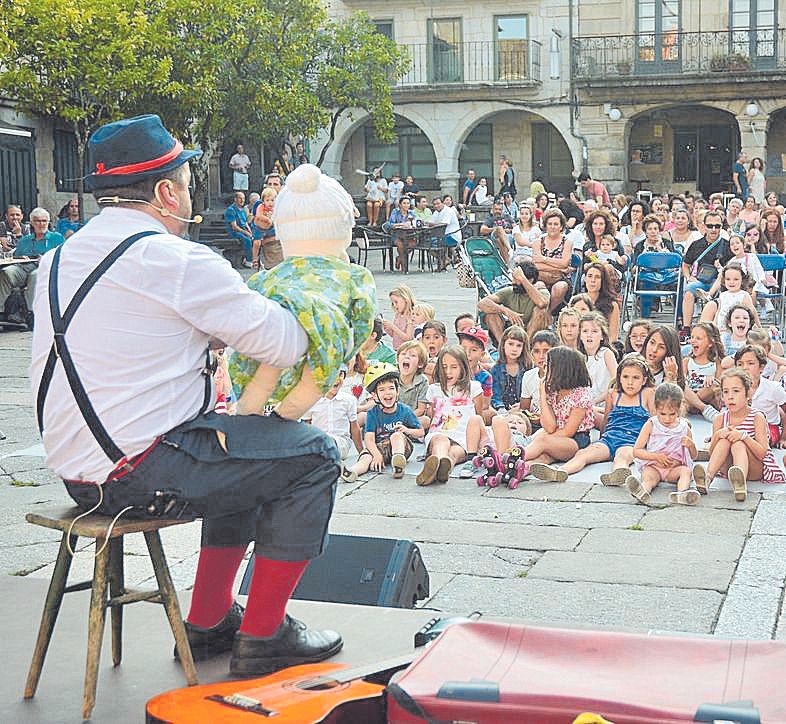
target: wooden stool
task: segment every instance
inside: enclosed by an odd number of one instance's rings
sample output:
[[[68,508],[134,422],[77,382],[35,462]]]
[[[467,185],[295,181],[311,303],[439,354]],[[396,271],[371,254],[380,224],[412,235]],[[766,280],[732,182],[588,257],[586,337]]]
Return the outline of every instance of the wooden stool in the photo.
[[[111,607],[112,647],[113,665],[120,665],[122,655],[122,606],[141,601],[149,601],[163,604],[174,636],[179,657],[189,686],[198,684],[197,676],[179,606],[158,531],[162,528],[191,522],[191,519],[120,519],[112,529],[108,543],[106,536],[112,517],[90,514],[80,519],[69,532],[69,527],[81,511],[75,507],[63,507],[42,512],[26,514],[28,523],[64,531],[46,598],[39,631],[23,697],[30,700],[35,694],[64,593],[92,589],[88,622],[87,658],[82,713],[84,720],[89,718],[95,703],[99,659],[104,629],[106,607]],[[159,588],[153,591],[128,591],[124,584],[123,535],[143,532]],[[93,580],[66,586],[72,558],[69,548],[74,551],[79,537],[94,538],[99,553],[95,558]]]

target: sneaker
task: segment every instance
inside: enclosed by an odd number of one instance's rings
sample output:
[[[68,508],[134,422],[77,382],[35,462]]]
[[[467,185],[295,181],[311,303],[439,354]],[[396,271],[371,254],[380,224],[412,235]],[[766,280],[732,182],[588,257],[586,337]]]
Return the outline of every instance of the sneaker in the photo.
[[[711,422],[721,413],[711,405],[705,405],[702,411],[702,417],[708,421]]]
[[[450,473],[453,467],[453,463],[451,459],[447,457],[443,457],[439,459],[436,476],[436,482],[443,483],[447,483],[449,479]]]
[[[245,268],[252,269],[253,267],[253,263],[247,259],[243,259],[242,262],[242,266]]]
[[[565,482],[569,476],[565,471],[547,464],[537,463],[532,463],[529,467],[529,473],[536,478],[542,481],[549,482]]]
[[[239,632],[235,635],[229,672],[232,676],[243,677],[261,676],[285,668],[302,664],[319,662],[332,656],[339,652],[344,644],[340,634],[332,630],[316,631],[310,629],[303,623],[285,614],[284,621],[273,635],[268,637],[255,637]]]
[[[693,478],[696,488],[701,495],[708,495],[711,481],[707,481],[706,471],[702,465],[695,464],[693,468]]]
[[[630,474],[625,483],[626,486],[631,495],[644,505],[651,506],[651,496],[642,485],[638,478]]]
[[[728,470],[728,478],[734,492],[735,501],[744,502],[747,496],[747,482],[742,469],[737,466],[731,466]]]
[[[459,470],[459,477],[462,479],[468,479],[473,477],[476,473],[476,469],[471,459],[462,465],[462,466]]]
[[[341,481],[347,483],[353,483],[357,481],[358,477],[358,473],[352,469],[342,466],[340,477]]]
[[[192,655],[193,661],[202,661],[232,649],[235,635],[239,628],[244,614],[244,608],[235,601],[223,619],[213,627],[203,628],[196,626],[185,620],[184,624]],[[174,659],[179,660],[179,655],[175,646]]]
[[[392,454],[391,463],[393,470],[393,479],[399,479],[403,477],[405,468],[407,463],[406,457],[400,453]]]
[[[626,467],[624,468],[617,468],[608,473],[601,474],[600,479],[604,486],[622,486],[630,475],[630,469]]]

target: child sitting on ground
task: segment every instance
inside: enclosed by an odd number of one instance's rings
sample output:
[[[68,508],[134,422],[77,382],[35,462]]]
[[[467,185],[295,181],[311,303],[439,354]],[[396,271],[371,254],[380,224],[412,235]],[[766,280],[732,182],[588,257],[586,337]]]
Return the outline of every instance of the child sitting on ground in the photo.
[[[752,387],[751,377],[746,370],[736,367],[724,372],[721,378],[721,392],[725,409],[713,422],[713,431],[710,447],[710,455],[706,470],[700,465],[695,465],[693,473],[697,488],[703,494],[707,494],[715,476],[720,473],[728,478],[736,500],[741,503],[747,498],[747,479],[760,480],[765,483],[785,483],[786,477],[775,460],[769,445],[769,432],[765,415],[751,408],[749,401]]]
[[[532,423],[532,430],[540,428],[540,390],[541,384],[545,378],[549,351],[560,344],[558,337],[549,330],[540,330],[533,336],[530,354],[533,362],[533,368],[526,371],[522,377],[521,390],[521,396],[519,408]]]
[[[582,314],[575,309],[567,306],[560,311],[557,322],[556,331],[562,345],[574,349],[578,349],[579,328],[579,324]]]
[[[483,395],[480,412],[485,424],[489,424],[494,414],[494,410],[490,406],[491,399],[493,392],[493,379],[491,373],[482,367],[480,363],[486,353],[489,340],[488,333],[480,327],[471,327],[457,334],[459,342],[467,357],[473,379],[480,383]],[[467,470],[462,470],[464,476],[471,477],[472,469],[467,475]]]
[[[390,291],[389,297],[394,316],[393,321],[383,320],[383,330],[391,337],[393,350],[397,351],[403,342],[413,339],[414,325],[412,318],[412,313],[416,303],[412,290],[407,285],[403,284],[396,287]]]
[[[598,407],[598,415],[602,415],[609,384],[616,374],[617,364],[616,358],[610,347],[607,322],[604,316],[599,312],[595,311],[582,316],[579,325],[579,339],[578,350],[586,356],[586,363],[589,375],[592,382],[592,391],[593,401]]]
[[[759,346],[746,345],[738,350],[734,357],[736,366],[746,370],[752,379],[751,394],[751,409],[764,413],[768,426],[770,448],[780,448],[783,437],[784,426],[782,422],[786,413],[786,391],[781,384],[764,378],[762,374],[768,361],[764,350]]]
[[[382,362],[390,364],[395,364],[396,360],[396,353],[381,340],[384,333],[383,322],[379,317],[374,319],[372,333],[360,348],[367,363],[376,362]]]
[[[778,382],[782,381],[786,372],[786,359],[781,341],[774,338],[774,334],[777,334],[777,329],[770,327],[770,332],[762,328],[751,329],[746,336],[746,340],[747,344],[754,345],[761,347],[767,356],[767,365],[762,373],[762,377]]]
[[[427,362],[427,353],[425,347],[419,341],[411,340],[402,344],[398,351],[397,357],[400,383],[400,401],[412,409],[424,430],[428,430],[430,420],[426,414],[427,400],[428,380],[422,372]]]
[[[700,322],[692,326],[690,340],[691,353],[681,361],[686,382],[685,391],[687,412],[701,414],[709,421],[713,420],[720,406],[720,392],[719,381],[722,370],[721,363],[724,356],[724,348],[717,328],[711,322]]]
[[[425,323],[435,319],[435,310],[432,305],[425,303],[418,303],[413,308],[411,316],[411,320],[413,327],[413,339],[420,340]]]
[[[303,420],[310,423],[330,436],[336,444],[342,461],[348,457],[353,450],[359,452],[362,448],[361,434],[357,419],[357,401],[354,396],[343,391],[342,386],[344,382],[347,370],[342,366],[339,376],[331,389],[304,415]]]
[[[388,463],[392,465],[394,478],[402,479],[407,461],[413,450],[411,438],[422,439],[424,432],[411,408],[398,401],[399,393],[399,374],[397,368],[387,363],[369,364],[365,379],[366,388],[377,404],[369,410],[366,421],[364,437],[364,448],[353,465],[342,468],[341,479],[345,482],[355,482],[357,477],[370,469],[380,473]]]
[[[692,485],[691,466],[698,453],[692,435],[690,424],[681,414],[683,399],[682,389],[674,383],[664,382],[655,389],[654,403],[656,415],[645,423],[636,441],[633,452],[641,477],[629,476],[626,481],[626,486],[631,495],[645,505],[651,505],[651,492],[661,482],[677,483],[677,490],[669,495],[670,502],[676,504],[695,505],[700,499],[699,491]]]
[[[442,349],[438,357],[435,374],[437,382],[429,386],[428,392],[429,412],[432,422],[425,440],[426,448],[429,455],[416,481],[420,486],[447,482],[453,466],[474,455],[485,436],[485,428],[480,412],[483,394],[480,383],[473,379],[466,355],[459,345],[451,345]]]
[[[613,462],[612,472],[603,474],[599,477],[604,485],[622,485],[630,475],[630,465],[633,461],[634,446],[645,424],[655,414],[654,399],[654,382],[644,357],[636,353],[631,353],[623,357],[617,369],[615,379],[607,394],[605,409],[609,412],[602,424],[600,440],[577,452],[575,456],[562,465],[561,469],[569,476],[582,470],[590,464],[609,461]]]
[[[447,334],[445,324],[438,320],[430,320],[424,324],[420,341],[426,347],[428,358],[424,373],[430,384],[434,384],[435,378],[436,360],[439,353],[447,343]]]
[[[625,341],[624,350],[624,354],[635,352],[644,355],[644,344],[646,340],[653,328],[653,324],[650,320],[642,319],[634,319],[630,324]]]
[[[493,384],[491,406],[494,411],[505,411],[520,407],[522,380],[525,373],[532,365],[529,347],[529,338],[526,331],[518,325],[512,325],[503,332],[500,342],[499,360],[491,371]]]

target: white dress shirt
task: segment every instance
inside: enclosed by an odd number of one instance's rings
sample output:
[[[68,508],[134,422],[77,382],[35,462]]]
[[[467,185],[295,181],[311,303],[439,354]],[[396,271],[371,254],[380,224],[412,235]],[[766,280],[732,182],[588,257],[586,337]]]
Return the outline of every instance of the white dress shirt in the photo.
[[[205,247],[170,234],[160,222],[148,214],[125,208],[106,208],[62,246],[58,280],[61,315],[82,281],[121,240],[146,229],[161,232],[136,241],[110,268],[87,295],[66,332],[65,339],[86,392],[98,416],[117,446],[129,457],[143,451],[159,435],[194,417],[203,404],[205,351],[210,338],[219,339],[245,355],[277,367],[290,367],[306,352],[307,336],[293,315],[275,303],[248,289],[239,274],[221,257]],[[43,439],[48,466],[64,479],[103,482],[114,467],[89,432],[65,377],[61,361],[56,364],[45,405]],[[53,338],[48,298],[48,280],[53,251],[41,258],[33,310],[36,318],[30,372],[34,401]]]

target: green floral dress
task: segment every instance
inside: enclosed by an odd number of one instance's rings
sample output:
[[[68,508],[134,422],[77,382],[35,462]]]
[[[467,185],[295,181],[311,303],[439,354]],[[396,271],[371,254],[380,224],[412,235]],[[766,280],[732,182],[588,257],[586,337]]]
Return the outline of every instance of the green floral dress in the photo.
[[[247,286],[285,307],[295,315],[308,336],[308,347],[305,357],[294,366],[283,371],[270,402],[278,402],[299,383],[304,365],[308,363],[317,386],[325,393],[332,387],[338,375],[341,364],[348,362],[371,334],[375,312],[376,290],[373,275],[363,267],[344,262],[334,257],[289,257],[271,270],[250,276]],[[236,400],[254,375],[259,365],[257,361],[237,353],[232,353],[229,368]]]

